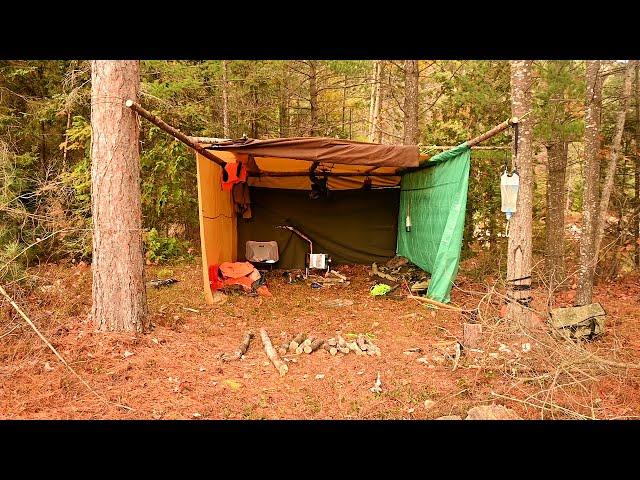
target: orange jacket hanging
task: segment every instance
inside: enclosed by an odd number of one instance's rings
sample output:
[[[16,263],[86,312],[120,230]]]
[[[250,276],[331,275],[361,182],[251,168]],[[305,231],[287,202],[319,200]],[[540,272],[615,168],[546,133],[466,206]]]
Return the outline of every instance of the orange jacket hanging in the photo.
[[[236,162],[234,163],[227,163],[224,168],[222,172],[222,188],[224,191],[231,192],[234,184],[246,181],[247,177],[247,171],[245,166],[243,162]]]

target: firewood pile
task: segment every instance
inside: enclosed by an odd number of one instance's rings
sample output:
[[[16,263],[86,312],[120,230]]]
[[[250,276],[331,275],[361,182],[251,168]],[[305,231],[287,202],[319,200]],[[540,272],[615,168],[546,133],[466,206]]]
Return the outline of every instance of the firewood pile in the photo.
[[[309,354],[324,349],[332,356],[349,354],[353,352],[357,355],[380,356],[382,351],[367,335],[361,334],[356,335],[354,340],[348,342],[340,335],[328,339],[324,339],[307,333],[299,333],[293,337],[287,336],[278,348],[274,347],[265,329],[261,327],[260,334],[267,357],[282,376],[287,373],[288,367],[281,358],[290,355],[298,355]],[[223,363],[242,359],[248,350],[254,336],[253,332],[247,332],[239,348],[233,352],[221,354],[217,356]]]

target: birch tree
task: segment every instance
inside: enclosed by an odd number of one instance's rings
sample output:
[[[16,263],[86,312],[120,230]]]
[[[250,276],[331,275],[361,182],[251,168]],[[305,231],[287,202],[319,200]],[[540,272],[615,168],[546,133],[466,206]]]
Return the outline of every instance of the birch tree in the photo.
[[[595,227],[597,220],[598,193],[600,165],[599,151],[600,145],[600,122],[602,83],[599,60],[586,61],[585,123],[584,140],[584,183],[582,229],[580,244],[579,286],[576,294],[575,305],[585,305],[591,303],[594,272],[593,248],[595,243]]]

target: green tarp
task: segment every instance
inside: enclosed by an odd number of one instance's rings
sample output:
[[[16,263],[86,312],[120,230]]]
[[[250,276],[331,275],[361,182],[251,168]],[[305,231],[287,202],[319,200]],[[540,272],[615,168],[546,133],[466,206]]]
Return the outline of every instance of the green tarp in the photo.
[[[432,157],[429,162],[431,167],[405,174],[402,178],[398,224],[397,253],[432,274],[427,297],[442,302],[450,302],[450,291],[458,269],[462,245],[468,186],[470,162],[470,147],[465,143]],[[412,225],[411,231],[407,232],[404,225],[408,211]]]

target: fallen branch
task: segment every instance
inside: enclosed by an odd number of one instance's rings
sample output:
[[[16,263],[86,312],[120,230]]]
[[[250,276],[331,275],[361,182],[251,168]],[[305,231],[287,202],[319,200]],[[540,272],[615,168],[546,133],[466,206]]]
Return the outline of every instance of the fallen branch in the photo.
[[[242,343],[238,349],[234,353],[230,354],[224,354],[221,361],[226,362],[238,360],[245,354],[249,347],[251,340],[254,335],[251,331],[246,333]]]
[[[413,299],[418,301],[436,306],[447,310],[459,312],[464,313],[470,313],[474,311],[461,308],[452,306],[426,297],[422,297],[413,295],[407,295],[407,298]]]
[[[273,346],[265,329],[261,327],[260,332],[261,337],[265,350],[266,354],[280,374],[280,376],[284,376],[288,371],[288,367],[279,357]]]
[[[0,292],[17,312],[34,331],[39,337],[55,355],[66,368],[94,395],[98,398],[107,403],[112,404],[125,409],[129,411],[133,411],[133,409],[125,405],[114,403],[104,397],[97,392],[72,368],[33,323],[29,318],[7,293],[0,284]]]

